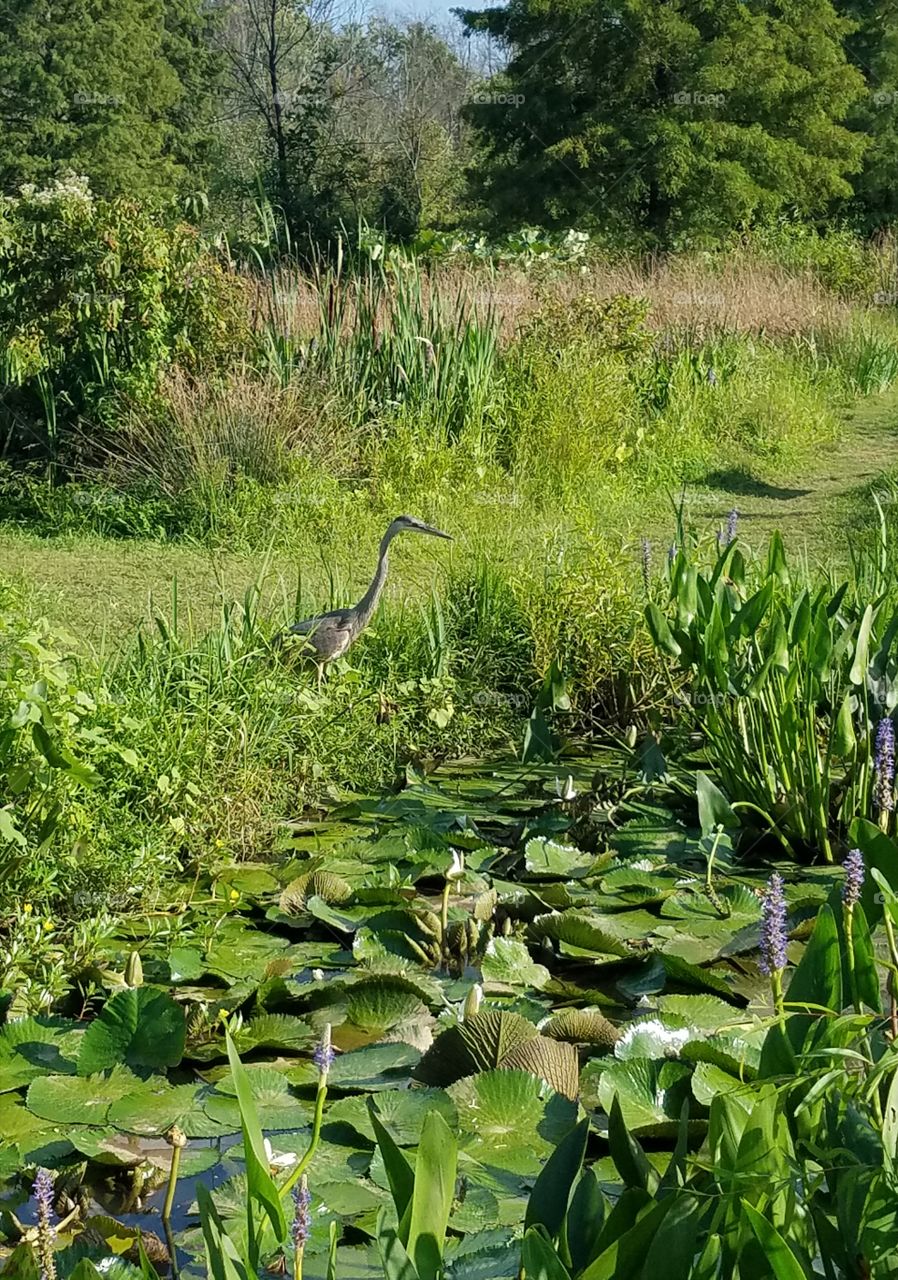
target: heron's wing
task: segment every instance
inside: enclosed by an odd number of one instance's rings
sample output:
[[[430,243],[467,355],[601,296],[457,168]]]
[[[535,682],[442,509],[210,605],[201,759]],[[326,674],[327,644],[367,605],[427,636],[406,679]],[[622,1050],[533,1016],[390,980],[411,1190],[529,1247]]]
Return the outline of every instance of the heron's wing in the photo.
[[[290,633],[300,635],[308,635],[323,629],[331,632],[345,630],[351,626],[351,614],[346,610],[336,610],[295,622],[288,629]]]

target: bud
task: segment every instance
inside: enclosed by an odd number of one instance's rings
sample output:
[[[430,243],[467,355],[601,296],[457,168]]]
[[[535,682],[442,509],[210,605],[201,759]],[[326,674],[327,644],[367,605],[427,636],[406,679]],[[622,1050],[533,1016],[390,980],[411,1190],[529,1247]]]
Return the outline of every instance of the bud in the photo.
[[[135,950],[130,953],[126,964],[124,977],[125,983],[128,987],[140,987],[143,982],[142,962],[138,951]]]
[[[479,984],[474,984],[470,989],[465,999],[463,1010],[463,1021],[466,1021],[478,1012],[483,998],[483,987]]]

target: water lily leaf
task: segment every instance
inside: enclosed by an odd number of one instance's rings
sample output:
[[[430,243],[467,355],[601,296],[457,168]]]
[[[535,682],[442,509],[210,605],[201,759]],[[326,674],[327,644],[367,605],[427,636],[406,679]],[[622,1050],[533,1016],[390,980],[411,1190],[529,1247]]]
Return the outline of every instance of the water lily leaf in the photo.
[[[579,1059],[576,1049],[566,1041],[553,1040],[543,1036],[538,1036],[519,1045],[504,1057],[501,1064],[503,1069],[530,1071],[548,1084],[558,1093],[570,1099],[576,1099],[579,1092]]]
[[[446,1092],[438,1089],[396,1090],[382,1093],[377,1097],[376,1110],[379,1120],[398,1146],[413,1146],[417,1144],[425,1116],[431,1110],[437,1109],[452,1129],[457,1127],[457,1112],[454,1104]],[[367,1141],[375,1143],[375,1136],[367,1101],[361,1097],[348,1097],[337,1100],[327,1109],[326,1124],[338,1122],[348,1124]]]
[[[620,1035],[620,1030],[599,1011],[592,1009],[566,1010],[551,1018],[541,1031],[544,1036],[574,1044],[581,1044],[611,1052]]]
[[[173,1125],[180,1125],[181,1120],[195,1104],[200,1086],[189,1084],[173,1086],[163,1077],[155,1076],[134,1090],[111,1104],[107,1116],[107,1123],[128,1133],[146,1136],[157,1136],[165,1134]]]
[[[330,871],[322,870],[315,870],[299,876],[292,880],[283,890],[279,899],[280,910],[288,915],[298,916],[305,911],[310,898],[318,896],[326,905],[339,905],[351,899],[353,891],[348,881]]]
[[[157,1068],[177,1065],[183,1056],[186,1032],[184,1010],[165,992],[145,985],[116,992],[106,1003],[98,1016],[85,1031],[78,1058],[78,1075],[87,1076],[106,1070],[124,1062],[130,1066]]]
[[[548,938],[559,943],[563,952],[570,955],[583,956],[605,955],[613,957],[631,956],[632,950],[606,927],[604,918],[595,918],[578,911],[570,910],[562,912],[554,912],[537,916],[532,922],[530,928],[535,938]]]
[[[423,1057],[413,1073],[416,1079],[431,1085],[446,1086],[466,1076],[499,1066],[505,1057],[520,1044],[538,1035],[536,1027],[524,1018],[512,1013],[490,1009],[480,1011],[457,1026],[442,1033]]]
[[[625,1126],[631,1133],[642,1133],[648,1136],[672,1136],[677,1132],[683,1104],[690,1091],[691,1067],[679,1062],[636,1058],[622,1061],[608,1059],[596,1060],[584,1069],[584,1075],[601,1065],[601,1073],[598,1077],[597,1098],[603,1110],[609,1114],[614,1098],[618,1100]]]
[[[546,985],[550,976],[548,969],[532,960],[527,947],[520,941],[510,938],[498,937],[490,940],[482,961],[481,970],[484,983],[490,986],[511,987],[525,986],[540,989]]]
[[[74,1022],[60,1018],[40,1018],[28,1017],[7,1022],[0,1030],[0,1093],[17,1089],[44,1073],[62,1074],[75,1072],[78,1049],[83,1033]]]
[[[246,1065],[245,1070],[261,1127],[265,1130],[288,1130],[304,1126],[309,1118],[307,1106],[296,1098],[283,1074],[269,1067]],[[203,1099],[203,1110],[211,1119],[235,1132],[241,1128],[240,1111],[236,1094],[236,1084],[228,1071],[217,1082],[214,1090]]]
[[[366,976],[353,984],[345,984],[336,1003],[317,1007],[310,1016],[314,1027],[319,1031],[326,1024],[331,1024],[334,1044],[340,1049],[349,1050],[374,1042],[394,1039],[426,1048],[431,1044],[433,1017],[415,989],[400,976],[385,975]]]
[[[45,1141],[51,1136],[58,1136],[52,1128],[48,1127],[47,1119],[32,1110],[12,1095],[3,1095],[0,1099],[0,1135],[5,1143],[21,1143],[25,1141]]]
[[[528,1072],[492,1070],[458,1081],[448,1091],[457,1108],[462,1145],[471,1155],[489,1165],[508,1167],[507,1157],[523,1151],[545,1157],[576,1122],[576,1104],[554,1093],[544,1082]]]
[[[690,995],[661,995],[657,1001],[657,1006],[662,1018],[668,1025],[687,1026],[709,1030],[716,1030],[722,1026],[736,1022],[740,1017],[739,1011],[730,1004],[718,997],[708,994],[694,994]]]
[[[410,1071],[417,1065],[421,1058],[420,1050],[402,1041],[369,1046],[337,1056],[329,1075],[329,1083],[331,1087],[372,1091],[396,1088],[399,1083],[406,1080]]]
[[[585,876],[593,866],[594,857],[573,846],[562,845],[543,837],[536,837],[529,840],[525,847],[525,868],[532,875],[562,878],[573,878]]]
[[[91,1077],[63,1075],[42,1076],[34,1080],[29,1087],[26,1099],[28,1109],[35,1115],[58,1124],[83,1124],[96,1126],[105,1124],[108,1111],[112,1103],[142,1088],[143,1082],[128,1070],[117,1065],[109,1074]]]
[[[294,1016],[280,1014],[264,1013],[251,1018],[234,1032],[233,1039],[239,1054],[243,1055],[251,1050],[261,1048],[274,1051],[297,1052],[313,1044],[317,1037],[307,1022]]]

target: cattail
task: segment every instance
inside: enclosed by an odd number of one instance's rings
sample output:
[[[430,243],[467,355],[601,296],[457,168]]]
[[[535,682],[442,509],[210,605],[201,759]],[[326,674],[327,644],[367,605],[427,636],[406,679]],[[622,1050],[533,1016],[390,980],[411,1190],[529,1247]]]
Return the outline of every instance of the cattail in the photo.
[[[853,849],[847,855],[844,862],[844,868],[845,876],[842,888],[842,901],[845,908],[852,909],[859,902],[865,878],[865,866],[863,856],[859,849]]]
[[[881,812],[894,810],[895,750],[895,739],[894,726],[891,718],[887,717],[879,722],[876,733],[874,766],[876,805]]]
[[[783,879],[777,872],[770,876],[763,898],[761,924],[759,938],[760,957],[759,964],[762,973],[768,976],[775,974],[785,968],[787,961],[787,929]]]

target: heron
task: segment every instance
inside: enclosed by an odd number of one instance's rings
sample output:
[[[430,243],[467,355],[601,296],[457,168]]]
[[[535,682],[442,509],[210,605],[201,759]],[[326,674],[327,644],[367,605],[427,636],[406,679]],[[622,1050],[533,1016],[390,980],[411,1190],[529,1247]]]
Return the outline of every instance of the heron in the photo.
[[[288,634],[304,637],[306,647],[317,664],[319,685],[322,678],[325,665],[342,656],[362,633],[375,613],[388,574],[388,552],[392,540],[401,533],[412,532],[452,540],[452,536],[410,515],[400,515],[391,522],[381,541],[377,566],[371,583],[361,600],[351,608],[339,609],[296,622],[289,629]]]

